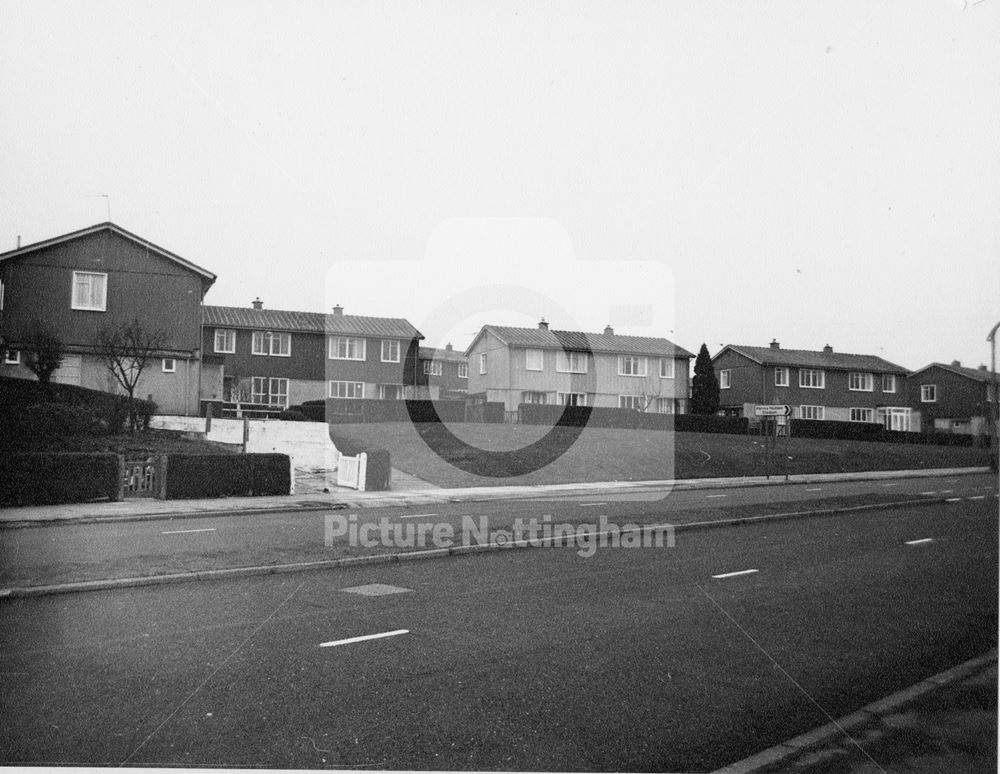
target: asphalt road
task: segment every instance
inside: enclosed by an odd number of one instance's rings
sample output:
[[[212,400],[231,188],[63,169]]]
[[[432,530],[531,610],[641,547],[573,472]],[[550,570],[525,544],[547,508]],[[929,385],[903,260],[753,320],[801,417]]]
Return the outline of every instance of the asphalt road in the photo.
[[[288,512],[69,525],[63,524],[0,531],[0,589],[120,577],[334,559],[342,556],[387,552],[382,545],[364,551],[349,547],[346,535],[327,546],[323,512],[292,511]],[[396,524],[449,523],[458,534],[465,515],[478,525],[484,517],[490,529],[509,529],[515,520],[550,517],[553,523],[590,524],[604,514],[612,523],[680,523],[731,517],[735,514],[758,515],[818,509],[822,507],[957,497],[990,497],[996,493],[996,478],[986,474],[879,481],[802,484],[671,492],[667,495],[644,493],[598,493],[585,497],[551,497],[517,501],[469,502],[359,510],[354,513],[358,524],[374,523],[385,517]],[[432,547],[428,537],[420,547]]]
[[[356,569],[0,601],[0,761],[10,764],[142,765],[561,770],[700,771],[739,759],[997,646],[997,500],[986,498],[681,534],[674,549],[603,549],[587,560],[572,549],[497,552],[439,561],[388,564]],[[385,584],[407,590],[373,597],[344,590],[366,584]]]

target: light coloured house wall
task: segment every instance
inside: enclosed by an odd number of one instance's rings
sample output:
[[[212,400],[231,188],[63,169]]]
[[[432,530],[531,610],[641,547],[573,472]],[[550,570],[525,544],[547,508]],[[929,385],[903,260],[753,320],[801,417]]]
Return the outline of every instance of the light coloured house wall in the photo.
[[[511,363],[509,351],[501,341],[490,332],[488,332],[479,339],[469,354],[468,370],[469,394],[476,394],[493,390],[509,390],[511,383]],[[480,356],[483,352],[487,353],[488,361],[488,371],[485,375],[480,373]]]

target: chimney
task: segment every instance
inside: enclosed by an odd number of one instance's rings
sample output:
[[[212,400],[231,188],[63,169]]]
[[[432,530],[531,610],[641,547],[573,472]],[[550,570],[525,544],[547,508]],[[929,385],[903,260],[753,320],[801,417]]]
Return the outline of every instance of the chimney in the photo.
[[[954,367],[961,367],[961,362],[958,360],[953,360],[950,364]]]
[[[343,314],[343,307],[338,304],[333,307],[333,314],[337,316],[342,316]]]
[[[549,326],[548,321],[547,323],[543,317],[539,322],[538,324],[538,328],[544,330],[548,330]]]
[[[823,351],[826,354],[832,354],[833,352],[833,347],[828,344],[824,346]]]
[[[447,343],[445,349],[448,353],[453,351],[453,347],[451,343]]]
[[[770,348],[776,350],[780,348],[780,346],[779,342],[775,339],[774,338],[770,344]]]
[[[252,303],[253,309],[257,310],[261,310],[263,307],[263,303],[258,296]]]
[[[609,336],[614,335],[614,331],[612,327],[610,324],[605,327],[604,331],[604,335],[608,335]]]

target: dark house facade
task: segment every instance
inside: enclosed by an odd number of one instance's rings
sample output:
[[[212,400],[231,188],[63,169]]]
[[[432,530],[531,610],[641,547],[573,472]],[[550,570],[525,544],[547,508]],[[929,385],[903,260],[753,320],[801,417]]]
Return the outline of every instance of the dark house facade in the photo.
[[[960,434],[981,435],[988,434],[990,417],[994,416],[996,395],[991,373],[985,365],[975,368],[963,367],[959,361],[954,361],[950,364],[933,363],[912,373],[908,381],[909,404],[915,413],[919,413],[924,429]]]
[[[107,222],[0,254],[0,332],[9,348],[0,369],[0,375],[35,379],[25,366],[22,348],[36,320],[49,325],[66,347],[62,365],[53,375],[54,381],[117,393],[117,384],[97,355],[95,340],[101,331],[138,321],[145,330],[159,333],[162,343],[153,361],[146,366],[137,385],[136,396],[153,398],[162,414],[197,414],[201,347],[201,309],[204,296],[217,277],[212,273],[112,223]]]
[[[264,404],[279,408],[328,397],[358,399],[399,399],[412,396],[416,391],[420,332],[405,319],[346,315],[338,305],[331,314],[265,309],[259,298],[249,307],[205,306],[202,339],[205,357],[201,386],[202,400]]]
[[[468,360],[462,352],[455,351],[450,343],[444,348],[419,347],[420,366],[417,376],[419,388],[418,397],[435,400],[464,399],[468,390]]]
[[[819,351],[782,349],[776,340],[766,347],[735,345],[727,345],[711,359],[720,387],[720,410],[729,415],[753,417],[756,405],[790,405],[793,418],[840,421],[875,422],[894,430],[914,431],[919,429],[919,417],[913,414],[907,394],[907,369],[876,356],[834,352],[830,345]]]

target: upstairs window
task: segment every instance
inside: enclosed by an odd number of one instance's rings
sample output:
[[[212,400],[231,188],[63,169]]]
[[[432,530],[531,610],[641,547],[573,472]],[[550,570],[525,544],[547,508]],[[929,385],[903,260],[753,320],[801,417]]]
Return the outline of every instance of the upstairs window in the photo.
[[[442,363],[438,361],[424,361],[423,366],[423,373],[427,375],[440,376],[442,375],[443,371]]]
[[[799,369],[799,386],[803,388],[821,389],[825,388],[825,373],[823,370],[811,369]]]
[[[354,360],[362,361],[366,359],[366,343],[364,338],[350,337],[331,337],[329,345],[329,359]]]
[[[162,371],[165,373],[176,373],[176,360],[173,358],[162,358]]]
[[[561,351],[557,353],[557,371],[561,372],[576,373],[587,373],[588,367],[587,357],[586,353]]]
[[[525,352],[526,370],[533,371],[543,371],[543,351],[539,349],[527,349]]]
[[[675,369],[674,360],[671,358],[661,358],[659,362],[659,372],[660,378],[672,379],[675,375]]]
[[[457,369],[457,374],[459,378],[468,379],[468,363],[459,363]]]
[[[252,335],[252,354],[289,357],[290,355],[290,334],[286,333],[276,333],[261,331],[254,331]]]
[[[720,389],[727,389],[731,388],[731,369],[723,369],[719,371],[719,383]]]
[[[929,384],[927,385],[921,385],[921,402],[928,403],[936,402],[936,384]]]
[[[235,338],[236,340],[235,330],[229,329],[216,329],[214,336],[214,349],[215,353],[235,353]]]
[[[107,281],[107,273],[73,271],[72,309],[76,310],[97,311],[106,311]]]
[[[896,393],[896,376],[892,374],[882,374],[882,392],[887,393]]]
[[[776,367],[774,370],[774,385],[778,387],[789,387],[789,369],[786,367]]]
[[[864,391],[869,392],[873,391],[873,377],[872,373],[854,372],[849,373],[849,390],[854,391]]]
[[[647,374],[647,358],[635,356],[619,356],[618,361],[618,371],[619,375],[628,376],[638,376],[645,377]]]
[[[8,350],[4,356],[4,360],[5,364],[20,364],[20,351],[16,350]]]
[[[479,371],[481,375],[487,373],[487,353],[481,353],[479,361]]]
[[[398,340],[382,340],[381,345],[381,362],[400,363],[400,344]]]

